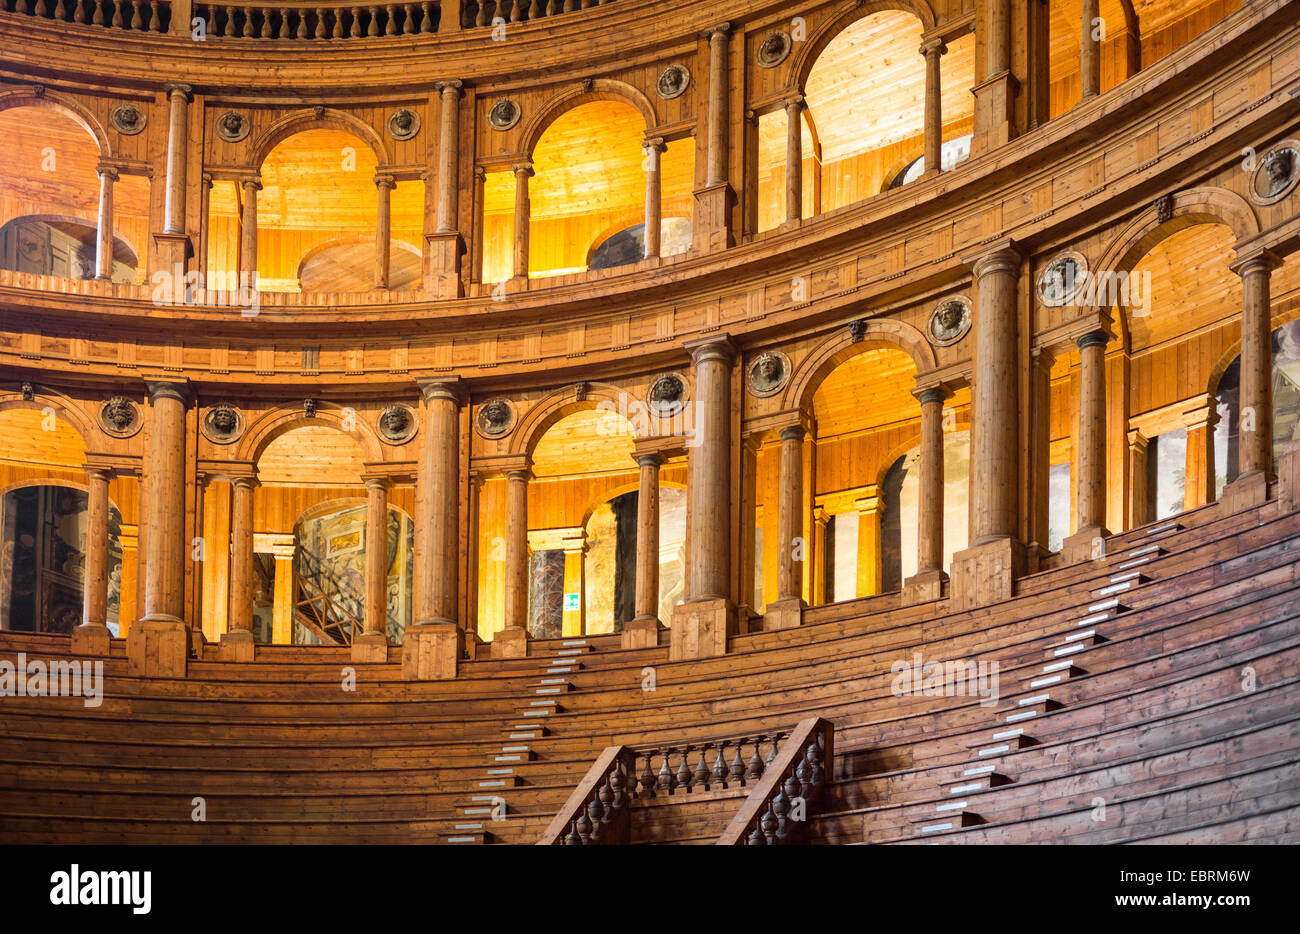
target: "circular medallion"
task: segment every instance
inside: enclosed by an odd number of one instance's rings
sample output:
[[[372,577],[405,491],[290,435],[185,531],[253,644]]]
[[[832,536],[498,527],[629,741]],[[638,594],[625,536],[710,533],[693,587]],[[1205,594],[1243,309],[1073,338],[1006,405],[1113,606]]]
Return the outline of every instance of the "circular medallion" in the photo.
[[[380,438],[388,444],[399,445],[406,443],[414,437],[417,429],[417,423],[415,415],[411,408],[403,404],[391,404],[384,409],[378,420],[378,431]]]
[[[956,296],[941,301],[931,315],[927,328],[927,338],[934,346],[947,346],[957,343],[969,332],[972,318],[970,300],[964,296]]]
[[[118,438],[125,438],[134,435],[142,425],[142,420],[134,403],[120,396],[114,396],[102,404],[99,414],[99,425],[104,432]]]
[[[1086,258],[1080,253],[1071,251],[1060,254],[1048,263],[1038,278],[1037,291],[1040,303],[1048,307],[1058,307],[1068,304],[1084,286],[1088,267]]]
[[[219,116],[216,121],[216,132],[221,140],[232,143],[238,142],[246,138],[250,131],[250,120],[244,115],[234,111],[227,111]]]
[[[419,115],[410,109],[402,108],[393,112],[389,117],[386,124],[389,135],[399,141],[411,139],[418,133],[421,127],[421,123]]]
[[[218,444],[227,444],[232,443],[241,437],[244,427],[244,419],[237,409],[228,404],[221,404],[213,407],[206,413],[201,424],[202,432],[207,439]]]
[[[687,397],[687,385],[683,377],[677,373],[666,373],[656,377],[647,394],[647,404],[652,413],[659,416],[672,416],[681,412],[685,405]]]
[[[495,398],[484,403],[479,407],[474,420],[475,428],[481,436],[490,440],[497,440],[510,432],[515,422],[515,413],[512,404],[505,399]]]
[[[1293,140],[1285,140],[1269,150],[1256,166],[1250,185],[1251,200],[1258,204],[1272,204],[1287,196],[1295,187],[1300,176],[1300,142]]]
[[[747,382],[750,393],[757,397],[765,397],[773,395],[783,389],[787,382],[792,368],[788,357],[781,351],[765,351],[757,356],[747,370]]]
[[[656,87],[658,95],[665,100],[677,98],[686,91],[690,83],[690,73],[683,65],[673,64],[664,69],[659,78]]]
[[[509,98],[500,98],[493,104],[488,114],[488,122],[495,129],[499,131],[505,131],[510,129],[518,123],[521,116],[521,109],[515,101]]]
[[[111,124],[119,133],[129,136],[137,135],[144,129],[147,122],[147,117],[143,110],[133,103],[129,103],[118,106],[111,112],[110,119]]]
[[[757,64],[765,68],[773,68],[785,61],[791,52],[792,42],[790,35],[783,31],[778,30],[770,33],[759,44],[756,55]]]

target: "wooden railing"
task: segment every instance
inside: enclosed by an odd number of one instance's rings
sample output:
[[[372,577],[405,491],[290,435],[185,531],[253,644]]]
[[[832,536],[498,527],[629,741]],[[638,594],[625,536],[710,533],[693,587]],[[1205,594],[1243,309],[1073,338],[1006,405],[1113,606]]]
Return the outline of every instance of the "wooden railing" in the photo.
[[[724,788],[745,787],[761,779],[770,764],[776,760],[783,743],[790,735],[790,731],[773,731],[732,738],[679,745],[641,747],[633,752],[637,763],[635,797],[639,799]]]
[[[773,845],[805,842],[807,835],[807,819],[820,799],[833,758],[833,726],[829,721],[815,717],[801,721],[790,734],[785,743],[718,840],[716,845]]]
[[[538,841],[538,845],[575,845],[626,844],[629,839],[629,808],[631,797],[629,792],[635,762],[634,751],[625,746],[610,746],[605,749],[589,769]]]
[[[48,20],[123,29],[139,32],[166,33],[170,25],[171,15],[170,0],[0,0],[0,9],[17,14],[24,14]]]

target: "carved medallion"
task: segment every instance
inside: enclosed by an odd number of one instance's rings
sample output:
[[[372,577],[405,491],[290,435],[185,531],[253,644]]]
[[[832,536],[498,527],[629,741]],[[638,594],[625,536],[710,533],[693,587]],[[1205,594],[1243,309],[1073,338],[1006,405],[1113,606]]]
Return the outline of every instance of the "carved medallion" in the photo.
[[[34,385],[30,382],[23,382],[21,385],[21,394],[23,401],[30,402],[34,400]]]
[[[243,416],[230,404],[219,404],[210,409],[204,417],[202,424],[202,432],[207,439],[218,444],[230,444],[242,437],[244,426]]]
[[[132,102],[117,107],[111,112],[110,119],[111,124],[119,133],[129,136],[137,135],[146,127],[147,117],[144,111]]]
[[[1251,200],[1258,204],[1272,204],[1286,197],[1295,187],[1300,176],[1300,141],[1284,140],[1266,153],[1255,168],[1250,187]]]
[[[100,407],[99,420],[101,429],[112,436],[122,438],[130,437],[140,429],[142,422],[135,404],[120,396],[113,396]]]
[[[418,133],[421,127],[421,123],[419,115],[410,109],[402,108],[393,112],[389,117],[386,124],[389,135],[399,141],[411,139]]]
[[[757,64],[765,68],[773,68],[785,61],[792,49],[792,41],[790,35],[783,31],[778,30],[770,33],[759,44],[756,55]]]
[[[521,110],[519,106],[512,98],[500,98],[493,104],[488,114],[488,123],[495,129],[499,131],[505,131],[510,129],[518,123],[521,116]]]
[[[511,403],[504,399],[494,398],[482,404],[479,408],[474,420],[475,428],[481,436],[490,440],[495,440],[507,434],[514,427],[515,419],[515,413]]]
[[[248,137],[251,122],[247,116],[234,111],[227,111],[218,117],[216,123],[216,131],[221,140],[232,143],[238,142]]]
[[[689,87],[691,77],[689,72],[683,65],[673,64],[664,69],[659,78],[656,87],[657,93],[661,98],[666,100],[680,97]]]
[[[687,389],[685,380],[678,373],[666,373],[657,377],[649,389],[647,396],[648,407],[653,414],[661,416],[674,416],[683,409],[687,398]]]
[[[747,381],[749,390],[754,396],[761,397],[771,396],[782,390],[788,381],[792,368],[788,357],[781,351],[767,351],[758,355],[748,368]]]
[[[313,418],[317,415],[318,401],[312,398],[308,398],[303,400],[303,407],[304,417],[309,418]]]
[[[394,445],[400,445],[409,441],[416,434],[417,424],[415,414],[408,406],[396,403],[387,406],[380,415],[378,421],[378,432],[381,439],[387,443]]]
[[[1080,253],[1069,251],[1056,256],[1043,270],[1038,279],[1037,290],[1039,301],[1046,307],[1058,307],[1068,304],[1085,285],[1088,266],[1086,258]]]
[[[966,336],[970,329],[972,318],[970,300],[964,296],[955,296],[940,302],[931,315],[926,331],[927,338],[934,346],[948,346],[956,343]]]

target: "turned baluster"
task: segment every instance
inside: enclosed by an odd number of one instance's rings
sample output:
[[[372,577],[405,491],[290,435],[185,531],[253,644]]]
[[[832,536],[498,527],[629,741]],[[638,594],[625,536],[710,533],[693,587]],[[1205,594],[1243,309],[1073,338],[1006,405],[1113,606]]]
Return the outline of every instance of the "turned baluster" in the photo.
[[[708,790],[711,773],[706,763],[706,751],[713,746],[711,743],[706,743],[700,747],[699,759],[696,765],[693,777],[693,786],[702,786],[704,790]]]
[[[79,0],[73,0],[74,4],[73,22],[77,24],[84,24],[85,20],[84,3]]]
[[[66,8],[64,0],[56,0],[53,18],[59,21],[66,21]]]
[[[424,34],[431,34],[435,32],[433,15],[430,0],[424,0],[420,3],[422,15],[420,32]]]
[[[528,10],[527,18],[530,20],[534,20],[538,18],[542,15],[538,0],[531,0]]]
[[[718,745],[712,769],[712,773],[715,785],[720,786],[725,785],[728,775],[728,769],[725,757],[725,750],[730,742],[725,740]]]
[[[563,12],[567,13],[574,12],[577,8],[576,0],[565,0],[564,5]]]
[[[158,0],[149,0],[149,16],[146,25],[146,30],[162,34],[163,31],[162,20],[162,12],[158,6]]]
[[[656,783],[656,778],[652,766],[653,755],[659,750],[645,752],[645,757],[644,768],[640,776],[640,794],[650,798],[655,797]]]
[[[772,736],[772,746],[765,760],[765,765],[771,765],[778,753],[779,748],[779,744],[788,734],[782,732],[778,732]]]
[[[98,26],[104,26],[104,14],[101,0],[93,0],[91,24]]]
[[[279,23],[277,38],[282,39],[287,39],[291,38],[289,16],[287,10],[282,9],[277,11]]]
[[[297,19],[297,26],[294,34],[296,39],[306,39],[308,36],[307,22],[308,24],[308,13],[304,10],[294,10],[293,12]]]
[[[591,838],[592,828],[592,824],[587,814],[586,810],[581,810],[579,816],[575,823],[575,829],[579,838],[579,842],[582,846],[588,844]]]
[[[605,812],[605,807],[598,797],[599,791],[588,801],[586,809],[587,817],[590,822],[592,829],[591,835],[593,839],[598,839],[601,831],[602,824],[606,822],[604,818]]]
[[[26,14],[29,12],[28,7],[27,0],[17,0],[15,7],[15,13],[22,14]]]
[[[369,21],[367,33],[367,37],[378,37],[380,34],[378,13],[376,9],[372,8],[368,10]]]
[[[344,10],[341,8],[335,8],[330,11],[332,22],[332,26],[330,34],[330,39],[337,39],[344,38],[345,32],[343,25]]]
[[[361,17],[359,6],[351,8],[351,22],[349,34],[350,38],[359,38],[362,36]]]
[[[316,20],[315,28],[313,34],[315,39],[322,40],[327,36],[327,29],[326,10],[323,8],[317,8],[315,12]]]
[[[746,841],[748,845],[754,846],[761,845],[766,845],[767,841],[762,830],[762,820],[754,822],[754,827]]]
[[[689,763],[689,755],[694,747],[688,744],[682,752],[677,773],[677,785],[689,793],[692,789],[693,775]]]
[[[570,822],[570,828],[569,832],[564,839],[565,845],[582,845],[582,840],[578,832],[578,820],[576,819]]]
[[[391,36],[397,34],[396,19],[394,9],[394,5],[390,3],[385,5],[386,15],[386,27],[383,34]]]
[[[778,826],[778,819],[773,815],[770,804],[769,809],[765,811],[759,823],[764,840],[762,841],[767,845],[775,845],[776,841],[776,833]]]
[[[745,777],[745,764],[742,757],[742,746],[746,741],[747,737],[742,737],[735,742],[735,749],[730,768],[730,779],[735,782],[743,785]]]
[[[487,4],[491,0],[479,0],[474,20],[474,25],[480,27],[488,25],[487,12]]]
[[[770,809],[776,820],[776,826],[775,830],[777,838],[784,838],[788,831],[787,817],[790,807],[790,802],[785,793],[783,785],[778,785],[777,791],[771,800]]]
[[[45,17],[47,12],[46,5],[46,0],[37,0],[32,14],[39,17]]]
[[[761,777],[765,769],[765,765],[760,752],[762,742],[765,738],[765,734],[758,734],[754,740],[754,750],[748,764],[748,768],[745,777],[751,781],[756,780]]]
[[[257,35],[254,28],[252,11],[250,7],[244,7],[242,11],[243,22],[241,34],[243,38],[252,38]]]
[[[510,22],[515,23],[523,22],[525,18],[525,0],[513,0],[511,7]]]
[[[673,752],[672,747],[668,747],[663,750],[661,766],[658,779],[657,787],[663,789],[671,796],[677,784],[675,775],[670,765],[670,757]]]
[[[121,4],[118,0],[113,0],[113,15],[111,21],[110,26],[114,28],[121,28],[123,24]]]
[[[131,3],[132,13],[131,19],[129,24],[131,29],[137,31],[142,29],[143,24],[140,12],[140,5],[138,1]]]
[[[265,7],[261,9],[262,14],[262,18],[259,37],[265,39],[272,38],[273,34],[272,23],[272,13],[270,9]]]

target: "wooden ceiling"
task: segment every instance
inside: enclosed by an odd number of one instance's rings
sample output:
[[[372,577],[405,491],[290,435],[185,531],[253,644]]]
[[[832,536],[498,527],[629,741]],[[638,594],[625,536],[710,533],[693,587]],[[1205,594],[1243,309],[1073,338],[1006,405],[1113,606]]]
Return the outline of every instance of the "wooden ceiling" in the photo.
[[[922,27],[916,16],[899,11],[882,11],[856,21],[837,35],[820,54],[807,79],[805,94],[822,146],[822,161],[830,163],[916,137],[923,132],[925,75],[924,57],[920,54]],[[944,124],[968,120],[973,112],[974,41],[972,35],[953,42],[941,61],[941,83]],[[784,160],[784,144],[782,136],[780,159]]]
[[[333,487],[360,486],[364,462],[363,452],[355,440],[335,428],[320,426],[303,426],[291,430],[274,439],[264,450],[257,464],[258,477],[263,486]]]
[[[350,292],[367,291],[373,288],[376,259],[376,248],[373,238],[331,244],[310,252],[300,265],[298,277],[301,290],[305,292]],[[389,286],[396,291],[420,288],[423,266],[421,254],[413,247],[401,241],[393,241],[390,248]]]
[[[54,419],[52,430],[46,430],[45,413],[35,409],[10,409],[0,413],[0,438],[3,438],[4,446],[0,462],[7,463],[79,469],[85,466],[86,447],[78,432],[65,421]]]
[[[567,415],[552,425],[538,442],[533,452],[533,473],[536,478],[565,477],[635,471],[636,465],[632,458],[634,440],[627,420],[617,412],[590,408]]]
[[[864,351],[840,364],[824,380],[813,395],[813,414],[816,420],[818,440],[825,440],[919,417],[919,403],[911,393],[915,386],[915,366],[910,356],[897,348],[878,346]]]

